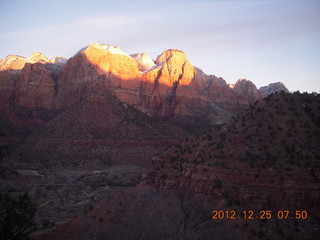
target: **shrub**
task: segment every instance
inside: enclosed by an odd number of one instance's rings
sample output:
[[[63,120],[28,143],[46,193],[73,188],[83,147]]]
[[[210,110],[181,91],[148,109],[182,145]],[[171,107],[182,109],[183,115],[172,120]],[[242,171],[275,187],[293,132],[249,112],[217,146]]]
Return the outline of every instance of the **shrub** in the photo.
[[[33,219],[36,211],[36,207],[31,201],[30,197],[26,194],[20,195],[18,199],[16,200],[12,198],[7,194],[0,193],[0,210],[1,214],[0,219],[0,239],[29,239],[28,235],[31,233],[35,226]]]
[[[214,183],[214,188],[221,189],[222,187],[222,183],[220,179],[218,178],[217,178]]]

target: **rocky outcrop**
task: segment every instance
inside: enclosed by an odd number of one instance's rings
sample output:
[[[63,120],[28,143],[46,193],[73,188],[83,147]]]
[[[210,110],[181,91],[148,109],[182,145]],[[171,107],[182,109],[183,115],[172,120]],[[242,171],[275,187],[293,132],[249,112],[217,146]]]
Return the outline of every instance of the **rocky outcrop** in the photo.
[[[289,93],[289,91],[282,82],[276,82],[275,83],[271,83],[267,86],[264,86],[259,89],[261,93],[263,98],[264,98],[271,94],[278,92],[284,91],[285,93]]]
[[[57,63],[55,59],[59,59],[58,61],[60,65],[63,65],[66,61],[65,59],[60,57],[56,57],[51,60],[48,59],[43,53],[39,52],[33,52],[32,55],[27,58],[21,56],[13,55],[8,55],[5,60],[0,60],[0,71],[11,70],[22,70],[26,63],[35,63],[39,62],[44,63],[49,63],[49,62],[53,63]]]
[[[14,103],[16,85],[16,81],[19,75],[16,71],[14,71],[6,70],[8,71],[4,71],[0,72],[0,109],[4,109],[10,106]]]
[[[165,51],[157,57],[155,64],[156,63],[158,67],[151,71],[145,74],[145,79],[153,81],[158,81],[159,84],[164,84],[168,86],[173,86],[174,84],[185,85],[189,85],[193,79],[195,75],[195,69],[193,65],[189,61],[186,56],[184,52],[179,50],[170,49]],[[154,71],[158,72],[155,76]]]
[[[81,50],[73,57],[72,57],[64,67],[59,77],[58,84],[58,95],[57,99],[58,103],[58,108],[65,108],[81,100],[85,99],[88,93],[88,89],[102,93],[108,92],[111,87],[120,90],[123,88],[137,88],[137,79],[139,79],[140,75],[138,66],[135,60],[123,52],[120,48],[108,45],[102,45],[94,43]],[[99,79],[101,81],[91,84]],[[98,77],[101,75],[105,76],[104,78]]]
[[[203,110],[208,104],[208,97],[199,94],[200,89],[200,85],[195,83],[195,78],[196,70],[188,60],[183,52],[178,50],[168,50],[159,55],[155,63],[150,63],[152,62],[146,54],[138,54],[133,56],[135,59],[122,52],[120,48],[108,45],[101,45],[96,43],[88,46],[80,51],[72,58],[68,62],[61,73],[58,82],[58,108],[64,108],[84,99],[96,99],[105,94],[114,94],[122,101],[151,116],[164,117],[171,116],[175,114],[190,115],[194,114],[187,108]],[[148,68],[148,70],[141,73],[139,72]],[[198,102],[201,102],[200,107]]]
[[[184,86],[189,86],[195,75],[195,69],[188,60],[183,52],[178,50],[167,50],[160,54],[155,62],[157,64],[151,69],[143,73],[142,78],[142,90],[140,98],[144,105],[139,109],[151,115],[160,117],[171,116],[175,114],[186,114],[185,108],[189,98],[199,97],[199,95],[195,93],[193,88],[184,89]]]
[[[56,93],[56,84],[58,76],[66,61],[66,59],[60,57],[56,57],[50,60],[41,52],[35,52],[28,58],[14,55],[10,55],[4,60],[0,60],[0,92],[2,93],[0,99],[0,108],[6,108],[10,106],[14,103],[27,107],[37,107],[49,109],[55,109]]]
[[[239,79],[234,86],[233,90],[239,95],[247,99],[248,103],[251,104],[252,104],[258,100],[260,100],[262,97],[261,93],[253,83],[249,80],[243,79]]]
[[[26,64],[26,59],[23,57],[15,55],[8,55],[5,60],[0,60],[0,71],[4,71],[9,69],[16,70],[21,70],[24,66],[25,62]]]
[[[40,62],[44,63],[49,62],[49,60],[43,53],[39,52],[34,52],[30,57],[26,58],[26,62],[29,63],[33,63]]]
[[[56,86],[58,75],[59,69],[53,64],[49,63],[43,64],[39,62],[34,64],[27,63],[23,69],[20,76],[16,82],[15,97],[15,103],[27,107],[36,107],[40,108],[53,109],[55,108]]]
[[[187,116],[196,119],[212,119],[208,122],[217,123],[223,123],[233,115],[263,97],[252,81],[241,79],[233,86],[229,85],[221,78],[211,75],[207,75],[202,71],[192,65],[183,51],[172,49],[166,50],[153,61],[146,53],[129,55],[116,46],[94,43],[82,49],[68,60],[58,57],[48,60],[42,53],[36,52],[27,58],[11,55],[0,62],[0,69],[4,70],[9,69],[15,69],[17,78],[7,78],[4,73],[0,90],[6,93],[1,97],[2,106],[8,106],[14,102],[24,106],[64,109],[83,100],[90,101],[103,100],[105,96],[110,94],[115,96],[121,101],[150,116],[159,117]]]

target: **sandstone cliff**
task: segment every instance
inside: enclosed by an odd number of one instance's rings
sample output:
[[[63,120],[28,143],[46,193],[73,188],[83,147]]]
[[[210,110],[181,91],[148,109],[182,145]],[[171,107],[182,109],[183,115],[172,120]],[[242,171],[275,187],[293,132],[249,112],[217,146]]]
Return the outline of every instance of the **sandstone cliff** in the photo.
[[[36,52],[27,58],[11,55],[0,61],[1,79],[0,90],[3,94],[1,98],[1,109],[16,103],[28,107],[37,107],[51,109],[65,109],[81,101],[95,101],[103,99],[106,95],[111,94],[117,97],[121,101],[150,116],[180,119],[179,122],[183,121],[193,123],[201,121],[212,124],[220,124],[227,121],[233,115],[239,112],[249,105],[262,98],[262,94],[251,81],[240,80],[233,86],[228,85],[223,79],[212,75],[207,75],[190,63],[185,53],[179,50],[171,49],[162,52],[154,62],[146,53],[129,55],[116,46],[94,43],[82,49],[68,60],[58,57],[48,60],[42,53]],[[273,90],[267,91],[274,91],[275,87],[270,86]]]
[[[50,109],[55,109],[56,85],[57,79],[58,77],[57,70],[53,64],[45,63],[47,64],[38,63],[32,64],[26,63],[16,83],[15,99],[15,103],[27,107],[36,107]]]
[[[64,108],[76,103],[81,100],[85,99],[88,93],[87,89],[91,89],[91,91],[97,91],[100,93],[109,92],[110,86],[120,90],[134,84],[140,75],[136,61],[116,47],[108,45],[102,45],[94,43],[88,46],[78,52],[75,56],[70,59],[63,69],[58,80],[58,97],[57,95],[58,108]],[[98,77],[101,75],[105,76],[104,78]],[[98,82],[94,83],[93,82],[98,80]]]
[[[10,107],[14,102],[15,97],[16,81],[19,76],[19,72],[18,74],[15,70],[12,71],[9,70],[5,71],[1,71],[0,74],[0,109],[4,109]]]
[[[262,95],[261,93],[254,84],[249,80],[243,79],[239,79],[234,86],[233,90],[241,96],[247,99],[248,103],[251,104],[252,104],[258,100],[262,99]]]
[[[274,93],[278,92],[283,91],[286,93],[289,93],[288,89],[286,88],[284,84],[280,82],[275,82],[277,83],[271,83],[267,86],[264,86],[259,89],[262,95],[262,97],[266,97],[271,94]]]

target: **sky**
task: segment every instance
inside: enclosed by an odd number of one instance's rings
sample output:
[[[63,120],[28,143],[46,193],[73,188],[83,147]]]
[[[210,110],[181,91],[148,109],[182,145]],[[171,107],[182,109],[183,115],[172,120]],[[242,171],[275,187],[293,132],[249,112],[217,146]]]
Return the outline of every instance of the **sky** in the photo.
[[[184,51],[192,64],[207,73],[224,79],[229,83],[234,83],[242,77],[255,83],[258,88],[273,82],[283,82],[290,91],[297,91],[320,92],[320,0],[164,0],[160,1],[98,0],[0,0],[0,58],[4,59],[7,55],[12,54],[28,57],[35,51],[43,52],[48,58],[59,56],[70,58],[80,49],[91,43],[95,42],[119,46],[122,50],[129,54],[140,52],[145,52],[154,59],[166,49],[179,49]]]

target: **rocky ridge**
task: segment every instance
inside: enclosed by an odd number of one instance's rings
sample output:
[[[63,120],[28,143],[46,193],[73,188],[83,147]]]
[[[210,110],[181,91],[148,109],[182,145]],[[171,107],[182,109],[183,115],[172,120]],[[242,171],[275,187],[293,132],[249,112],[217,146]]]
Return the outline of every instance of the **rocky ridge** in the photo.
[[[262,94],[262,97],[266,97],[270,95],[271,94],[278,92],[283,91],[286,93],[289,93],[289,91],[285,86],[284,84],[280,82],[275,82],[277,83],[271,83],[267,86],[262,87],[259,89]]]
[[[100,98],[103,95],[111,93],[127,104],[151,116],[156,117],[188,116],[203,119],[209,114],[214,122],[214,117],[222,119],[218,109],[221,108],[226,112],[225,121],[233,114],[263,97],[260,92],[252,82],[244,80],[238,81],[234,88],[230,88],[223,79],[204,74],[200,69],[194,67],[188,60],[184,52],[172,49],[166,50],[154,61],[146,54],[135,54],[131,56],[123,52],[119,47],[103,44],[93,43],[82,49],[67,61],[63,58],[57,57],[49,60],[41,53],[37,52],[27,58],[11,55],[0,61],[1,78],[0,91],[4,93],[0,104],[2,108],[15,104],[19,104],[26,107],[35,107],[51,109],[64,109],[80,101]]]

